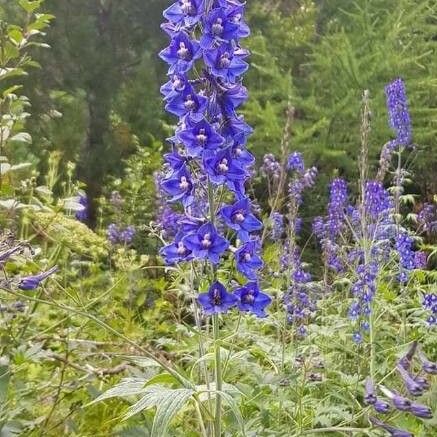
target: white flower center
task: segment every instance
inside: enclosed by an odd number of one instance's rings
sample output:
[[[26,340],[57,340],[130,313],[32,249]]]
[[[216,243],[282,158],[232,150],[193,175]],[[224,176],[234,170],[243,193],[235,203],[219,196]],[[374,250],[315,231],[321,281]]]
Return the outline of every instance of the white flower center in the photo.
[[[205,129],[201,129],[200,128],[199,133],[196,137],[197,141],[202,145],[206,144],[208,137],[205,133]]]
[[[225,173],[229,171],[228,160],[225,158],[223,158],[220,163],[219,162],[218,168],[221,173]]]
[[[183,176],[180,178],[180,182],[179,187],[184,191],[188,190],[190,185],[185,176]]]
[[[179,48],[177,52],[178,57],[183,60],[188,60],[190,56],[189,55],[189,51],[186,47],[184,42],[180,42],[179,44]]]
[[[208,233],[204,235],[201,243],[203,248],[207,249],[208,248],[210,247],[212,243],[211,240],[211,235]]]

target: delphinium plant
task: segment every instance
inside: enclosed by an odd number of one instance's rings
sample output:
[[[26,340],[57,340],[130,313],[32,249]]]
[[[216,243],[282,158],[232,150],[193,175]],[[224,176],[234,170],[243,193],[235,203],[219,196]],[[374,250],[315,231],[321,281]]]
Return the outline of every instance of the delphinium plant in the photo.
[[[180,204],[183,215],[178,224],[178,231],[173,241],[161,250],[167,264],[189,263],[193,273],[192,289],[207,288],[195,298],[205,316],[211,316],[215,352],[214,357],[215,399],[213,435],[221,436],[221,427],[223,378],[220,345],[220,316],[233,308],[263,317],[271,298],[261,291],[256,273],[262,266],[256,234],[262,227],[262,223],[253,213],[250,199],[246,195],[246,183],[250,175],[249,168],[255,160],[245,146],[252,130],[238,113],[238,108],[247,98],[247,92],[240,80],[249,67],[246,61],[249,54],[240,44],[240,40],[250,34],[244,19],[244,5],[236,1],[222,0],[204,1],[176,1],[164,14],[168,21],[163,27],[171,38],[170,45],[159,54],[169,66],[169,80],[162,88],[167,111],[179,118],[175,134],[169,141],[172,147],[172,152],[166,155],[167,172],[161,183],[161,188],[169,197],[170,202]],[[230,257],[234,266],[230,271],[222,268],[223,260]],[[238,285],[231,290],[233,279],[238,279]]]

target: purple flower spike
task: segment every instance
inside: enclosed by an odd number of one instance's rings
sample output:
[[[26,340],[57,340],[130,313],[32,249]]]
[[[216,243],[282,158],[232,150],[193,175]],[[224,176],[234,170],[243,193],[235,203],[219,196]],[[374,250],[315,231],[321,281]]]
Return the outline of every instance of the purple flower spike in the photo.
[[[200,259],[208,259],[214,264],[218,263],[221,255],[226,251],[229,246],[229,242],[218,234],[216,229],[210,222],[201,226],[195,233],[186,236],[181,240],[185,247],[192,251],[194,257]]]
[[[411,395],[415,396],[419,396],[423,394],[423,389],[421,385],[413,379],[413,378],[399,363],[396,367],[399,373],[402,378],[406,388]]]
[[[365,384],[365,389],[364,402],[368,405],[372,405],[376,403],[377,399],[373,382],[371,378],[367,376]]]
[[[437,374],[437,363],[429,360],[422,351],[419,351],[418,355],[420,362],[421,362],[423,371],[426,373],[434,375]]]
[[[37,275],[28,276],[21,279],[18,285],[18,289],[19,288],[26,291],[35,290],[41,283],[41,282],[49,276],[53,274],[58,270],[57,266],[52,267],[52,268],[45,272],[43,272]]]
[[[251,282],[240,288],[234,291],[235,295],[239,297],[239,301],[238,306],[241,311],[247,311],[252,313],[259,317],[266,317],[265,309],[271,302],[271,297],[266,294],[261,292],[257,283],[255,282]]]
[[[396,145],[407,147],[411,145],[412,137],[412,132],[411,123],[404,81],[402,79],[398,78],[385,87],[387,108],[389,115],[389,124],[395,133],[396,137],[395,141]]]
[[[373,417],[369,417],[370,422],[376,427],[382,428],[383,429],[389,433],[392,437],[413,437],[415,436],[411,433],[407,431],[393,427],[383,422],[378,419]]]
[[[376,412],[383,414],[387,414],[391,409],[390,404],[386,401],[381,399],[377,399],[377,401],[373,404],[373,408],[374,408]]]
[[[227,292],[225,288],[220,282],[216,281],[211,286],[208,292],[200,294],[197,299],[199,304],[201,305],[205,313],[205,314],[209,315],[228,312],[227,311],[236,305],[239,299],[233,294]]]
[[[430,408],[424,405],[413,403],[411,406],[410,411],[414,416],[419,417],[425,419],[431,419],[433,416],[432,412]]]

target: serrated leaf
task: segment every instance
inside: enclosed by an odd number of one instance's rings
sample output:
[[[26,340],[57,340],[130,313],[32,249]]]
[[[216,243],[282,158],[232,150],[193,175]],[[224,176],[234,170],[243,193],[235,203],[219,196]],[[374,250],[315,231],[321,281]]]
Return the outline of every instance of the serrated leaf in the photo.
[[[172,419],[183,407],[193,395],[194,391],[190,389],[178,389],[172,391],[175,392],[165,399],[158,405],[153,424],[151,433],[151,437],[161,437],[165,436],[169,425]]]
[[[145,389],[144,387],[145,381],[144,379],[136,378],[127,378],[122,380],[122,382],[113,387],[102,394],[87,405],[88,406],[104,400],[110,399],[116,397],[125,397],[137,395],[144,393]]]

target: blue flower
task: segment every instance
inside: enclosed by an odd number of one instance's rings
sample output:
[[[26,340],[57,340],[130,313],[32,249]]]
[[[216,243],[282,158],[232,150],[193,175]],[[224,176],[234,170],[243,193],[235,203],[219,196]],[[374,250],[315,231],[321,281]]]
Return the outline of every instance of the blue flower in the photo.
[[[235,253],[236,265],[238,271],[244,275],[250,280],[256,280],[257,276],[257,270],[263,267],[263,262],[258,253],[260,249],[260,242],[256,240],[252,240],[247,242],[237,249]]]
[[[82,205],[83,209],[77,211],[75,215],[76,219],[83,222],[87,220],[88,218],[88,208],[89,204],[88,199],[85,193],[81,192],[78,197],[78,201],[80,205]]]
[[[182,240],[184,235],[183,233],[178,233],[175,237],[174,242],[165,246],[160,249],[160,254],[164,259],[167,265],[171,265],[176,264],[183,261],[188,261],[192,259],[192,252],[185,245]]]
[[[271,302],[271,297],[264,293],[260,292],[257,282],[250,282],[244,286],[239,288],[234,291],[234,294],[239,297],[238,307],[240,311],[251,312],[258,317],[266,317],[265,309]]]
[[[228,12],[222,8],[217,8],[212,10],[211,10],[204,20],[204,28],[200,44],[203,49],[210,49],[216,43],[220,44],[224,42],[230,42],[238,37],[240,27],[239,23],[233,21]]]
[[[249,233],[262,229],[262,222],[257,219],[251,212],[251,205],[248,198],[243,198],[232,205],[223,207],[220,212],[221,215],[228,227],[237,231],[238,234],[238,238],[244,242],[249,239]]]
[[[194,186],[189,172],[184,165],[177,170],[169,177],[165,179],[161,182],[161,187],[168,195],[172,196],[171,201],[173,202],[177,201],[181,201],[185,207],[189,206],[194,200],[193,194]]]
[[[236,305],[239,299],[233,294],[227,292],[225,288],[220,282],[217,281],[212,284],[207,293],[202,293],[197,297],[198,302],[202,307],[205,313],[205,314],[209,315],[228,312],[227,311]]]
[[[201,156],[204,150],[216,150],[224,143],[224,138],[217,133],[209,123],[205,120],[193,123],[187,120],[187,124],[184,129],[177,133],[177,137],[185,146],[189,155],[193,157]]]
[[[53,267],[47,271],[36,275],[29,276],[21,278],[20,282],[19,282],[18,286],[21,290],[25,290],[27,291],[36,289],[44,279],[53,274],[58,270],[58,266]]]
[[[171,76],[170,80],[160,87],[160,92],[163,94],[165,102],[172,99],[183,92],[184,90],[189,84],[187,77],[183,74],[175,74]]]
[[[233,182],[244,181],[247,176],[246,171],[239,166],[235,159],[233,159],[230,146],[215,153],[204,153],[204,167],[206,172],[209,176],[211,182],[217,185],[227,184],[229,189],[235,192],[235,186]]]
[[[181,31],[173,35],[169,46],[160,52],[159,56],[167,63],[170,65],[169,74],[180,73],[187,73],[193,66],[195,61],[201,57],[202,53],[200,46],[198,42],[190,39],[189,35],[185,32]]]
[[[247,55],[244,53],[238,54],[231,45],[225,44],[217,48],[205,51],[204,56],[205,64],[210,67],[212,74],[217,77],[222,78],[225,82],[235,83],[237,79],[247,71],[249,65],[242,59]]]
[[[214,264],[218,263],[221,255],[229,248],[229,242],[218,234],[216,228],[210,222],[201,226],[195,233],[185,236],[182,241],[185,246],[190,250],[191,250],[195,259],[207,259]]]
[[[178,0],[173,4],[165,10],[163,14],[166,19],[175,24],[184,25],[182,26],[191,27],[197,23],[200,19],[204,11],[204,4],[205,0]]]
[[[187,115],[189,115],[192,120],[200,120],[204,117],[204,113],[208,99],[201,94],[197,94],[191,85],[188,85],[180,92],[175,93],[168,98],[165,108],[168,112],[180,117]]]

